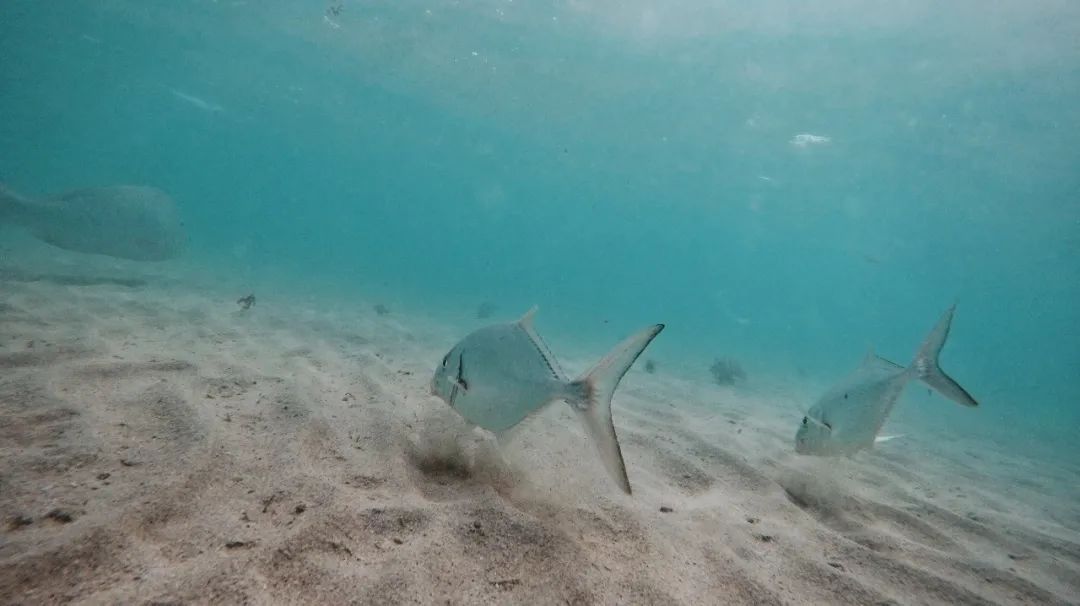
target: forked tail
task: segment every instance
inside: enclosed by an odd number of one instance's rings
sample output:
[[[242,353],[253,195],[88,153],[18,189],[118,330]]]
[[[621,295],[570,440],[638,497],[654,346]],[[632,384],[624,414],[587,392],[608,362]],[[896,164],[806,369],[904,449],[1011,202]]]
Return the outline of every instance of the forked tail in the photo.
[[[611,406],[612,397],[621,379],[650,342],[663,330],[664,325],[658,324],[641,331],[618,344],[590,370],[570,385],[572,395],[568,399],[578,413],[598,450],[605,468],[625,493],[631,494],[631,488],[612,419]]]
[[[939,365],[939,355],[944,345],[949,332],[955,308],[955,304],[947,310],[921,346],[913,363],[913,367],[916,377],[946,397],[962,405],[973,407],[978,406],[976,400],[962,387],[942,370]]]

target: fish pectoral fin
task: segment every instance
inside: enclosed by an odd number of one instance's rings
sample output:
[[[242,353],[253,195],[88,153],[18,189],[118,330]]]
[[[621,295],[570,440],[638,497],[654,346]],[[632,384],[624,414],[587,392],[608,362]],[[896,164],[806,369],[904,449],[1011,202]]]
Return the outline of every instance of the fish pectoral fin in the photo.
[[[897,435],[881,436],[877,436],[874,441],[875,444],[889,441],[895,439],[904,437],[904,434],[899,434]]]

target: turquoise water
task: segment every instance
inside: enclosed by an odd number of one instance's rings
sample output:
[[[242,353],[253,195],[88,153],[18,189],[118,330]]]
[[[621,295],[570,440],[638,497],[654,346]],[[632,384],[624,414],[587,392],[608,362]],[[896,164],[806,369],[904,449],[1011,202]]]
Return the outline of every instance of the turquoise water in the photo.
[[[907,4],[902,10],[857,2],[801,3],[671,3],[662,7],[610,2],[347,3],[330,22],[322,2],[6,1],[0,11],[0,178],[20,191],[43,193],[90,185],[147,182],[170,192],[183,210],[192,239],[188,261],[329,296],[363,295],[437,318],[467,317],[485,300],[497,304],[499,317],[514,317],[539,303],[547,334],[600,349],[645,323],[669,325],[649,354],[666,368],[704,381],[714,356],[734,356],[748,371],[747,389],[778,382],[826,385],[856,365],[868,347],[905,364],[943,309],[957,301],[959,310],[942,365],[983,403],[976,412],[912,394],[907,417],[1021,450],[1050,445],[1052,455],[1076,457],[1073,439],[1080,424],[1080,142],[1080,8],[1067,2]],[[804,132],[830,141],[801,147],[790,142]]]

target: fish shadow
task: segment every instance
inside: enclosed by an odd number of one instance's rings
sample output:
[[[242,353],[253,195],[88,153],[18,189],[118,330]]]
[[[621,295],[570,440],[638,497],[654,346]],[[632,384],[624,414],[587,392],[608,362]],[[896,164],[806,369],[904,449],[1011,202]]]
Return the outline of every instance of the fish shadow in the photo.
[[[493,490],[499,493],[506,493],[513,486],[513,476],[495,441],[489,437],[480,437],[472,431],[457,432],[441,430],[432,430],[414,440],[408,441],[404,453],[411,472],[411,482],[427,499],[440,502],[471,499]]]
[[[409,456],[411,465],[428,481],[443,486],[459,483],[468,482],[474,475],[463,453],[455,453],[449,456],[430,453],[412,452]]]
[[[872,551],[887,553],[899,552],[902,548],[900,537],[905,541],[916,543],[941,552],[961,554],[965,551],[950,534],[951,525],[939,525],[928,522],[921,514],[904,507],[853,494],[845,483],[837,479],[790,471],[778,479],[788,501],[834,532]]]

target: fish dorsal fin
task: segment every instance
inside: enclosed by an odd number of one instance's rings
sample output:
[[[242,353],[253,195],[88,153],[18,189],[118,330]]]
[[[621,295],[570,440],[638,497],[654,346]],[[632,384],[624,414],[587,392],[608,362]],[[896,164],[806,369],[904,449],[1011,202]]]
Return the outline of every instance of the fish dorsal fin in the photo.
[[[870,346],[867,351],[862,360],[861,367],[879,367],[884,366],[901,370],[907,368],[903,366],[884,358],[876,353],[874,347]]]
[[[538,306],[534,305],[518,320],[518,324],[527,329],[532,329],[534,318],[538,310]]]
[[[518,324],[536,347],[545,362],[552,373],[553,377],[561,381],[567,382],[569,380],[559,365],[553,353],[536,331],[533,325],[533,320],[539,307],[535,305],[520,318]]]
[[[880,356],[874,355],[874,361],[888,366],[893,367],[898,370],[902,370],[906,368],[904,366],[889,360]]]

